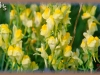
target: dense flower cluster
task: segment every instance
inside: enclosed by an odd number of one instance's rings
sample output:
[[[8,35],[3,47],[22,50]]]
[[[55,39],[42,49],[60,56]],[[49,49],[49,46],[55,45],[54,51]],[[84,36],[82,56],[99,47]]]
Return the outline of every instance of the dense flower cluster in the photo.
[[[69,4],[42,4],[38,5],[34,4],[30,5],[30,7],[26,7],[25,5],[15,5],[11,4],[12,8],[10,12],[10,24],[1,24],[0,27],[0,46],[4,51],[6,55],[9,62],[8,63],[11,70],[23,71],[30,70],[35,71],[33,70],[38,70],[41,68],[41,64],[42,64],[42,68],[47,68],[55,70],[79,70],[79,68],[83,68],[83,70],[85,69],[81,66],[87,66],[92,72],[93,68],[93,60],[96,61],[96,58],[99,62],[98,57],[98,48],[100,44],[100,40],[97,36],[93,36],[94,32],[97,31],[97,24],[95,20],[96,20],[94,16],[95,14],[96,6],[92,6],[90,11],[90,7],[88,12],[86,8],[84,11],[85,6],[83,6],[83,12],[82,19],[89,19],[87,20],[88,24],[88,31],[83,33],[85,38],[82,41],[81,45],[80,45],[83,51],[83,53],[80,48],[77,48],[76,51],[73,51],[72,45],[73,37],[67,30],[69,25],[71,24],[69,15],[71,12],[71,5]],[[43,67],[44,63],[46,65]]]

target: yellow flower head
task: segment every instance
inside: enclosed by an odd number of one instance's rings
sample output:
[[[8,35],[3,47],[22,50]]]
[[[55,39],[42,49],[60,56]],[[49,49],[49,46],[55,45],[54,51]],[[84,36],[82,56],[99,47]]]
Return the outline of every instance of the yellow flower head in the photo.
[[[88,47],[93,47],[91,48],[95,47],[96,41],[94,37],[92,36],[91,36],[87,39],[87,43]]]
[[[63,17],[62,13],[60,9],[55,9],[55,11],[53,15],[53,18],[56,19],[62,19]]]
[[[90,29],[93,29],[96,25],[96,23],[94,22],[90,25]]]
[[[68,31],[63,37],[63,38],[61,39],[66,40],[70,38],[70,33]]]
[[[55,47],[57,43],[57,39],[56,39],[52,36],[48,39],[48,43],[49,45],[51,50],[53,50]]]
[[[87,12],[85,12],[84,14],[83,12],[82,19],[86,19],[91,17],[91,15]]]
[[[2,35],[0,35],[0,46],[4,45],[3,44]]]
[[[31,61],[30,69],[33,70],[37,70],[39,68],[37,64],[35,64],[37,63],[33,61],[32,63]]]
[[[47,20],[46,20],[48,28],[48,29],[52,30],[50,29],[53,29],[55,21],[54,23],[54,19],[52,15],[51,14]]]
[[[24,55],[22,61],[22,66],[27,69],[30,65],[31,63],[30,57],[28,55]]]
[[[11,10],[10,15],[10,19],[13,19],[14,18],[16,13],[15,10]]]
[[[20,14],[20,19],[23,21],[26,19],[25,12],[24,12]]]
[[[42,15],[43,18],[46,19],[50,16],[50,9],[48,8],[47,7],[44,11],[44,13]]]
[[[43,12],[44,12],[44,10],[48,7],[44,4],[41,4],[40,7],[40,11]]]
[[[35,16],[34,20],[35,20],[36,27],[39,27],[42,21],[42,14],[39,12],[35,12],[34,16]]]
[[[23,52],[21,48],[17,46],[15,48],[14,47],[13,56],[17,57],[18,56],[23,56]]]
[[[86,43],[83,39],[81,45],[82,48],[86,47]]]
[[[100,42],[99,38],[97,36],[93,38],[96,40],[96,47],[98,47]]]
[[[71,54],[72,47],[68,45],[67,45],[64,50],[64,55],[65,57],[69,57]]]
[[[88,32],[91,32],[89,33],[93,35],[96,30],[97,32],[97,27],[95,22],[90,22],[89,26],[88,24],[89,28]]]
[[[48,28],[46,24],[44,24],[41,29],[41,30],[40,34],[46,37],[50,36],[49,35],[49,32]]]
[[[64,18],[63,19],[63,24],[70,24],[70,21],[69,14],[66,14]]]
[[[31,9],[27,8],[25,11],[26,17],[28,17],[30,15],[31,11]]]
[[[15,46],[13,52],[12,56],[16,59],[19,64],[20,62],[21,61],[24,54],[21,48],[17,46]]]
[[[48,58],[49,62],[53,61],[52,60],[52,55],[49,55]]]
[[[61,8],[61,11],[64,13],[66,11],[67,7],[67,5],[63,5]]]
[[[16,30],[14,36],[15,34],[14,38],[15,37],[16,40],[18,40],[22,39],[23,36],[22,31],[21,29],[18,29]]]
[[[55,63],[56,65],[56,60],[54,58],[52,61],[53,66]]]
[[[12,56],[13,55],[14,47],[10,45],[8,49],[8,56]]]
[[[94,42],[94,37],[92,36],[90,36],[87,41],[87,44],[90,44],[93,40]]]
[[[62,45],[69,44],[71,39],[73,38],[71,37],[69,32],[68,32],[63,36],[62,37],[62,42],[61,40]]]
[[[1,24],[0,27],[0,33],[10,33],[10,31],[8,27],[8,24]]]

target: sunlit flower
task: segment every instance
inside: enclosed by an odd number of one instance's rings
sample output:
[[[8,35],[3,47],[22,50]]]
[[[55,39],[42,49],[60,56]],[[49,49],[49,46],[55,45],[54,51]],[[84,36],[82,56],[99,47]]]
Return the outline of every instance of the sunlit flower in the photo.
[[[8,24],[1,24],[0,27],[0,32],[2,35],[2,39],[4,40],[6,48],[8,47],[8,45],[9,33],[11,32],[9,28],[8,29]]]
[[[44,44],[41,44],[41,47],[36,49],[38,51],[39,51],[42,58],[47,59],[48,58],[48,54],[47,54],[45,49]]]
[[[63,15],[60,9],[56,8],[58,9],[55,9],[55,11],[53,15],[53,18],[56,19],[62,19],[63,17]]]
[[[16,46],[13,51],[13,55],[17,61],[19,64],[24,54],[21,48],[17,46]]]
[[[4,43],[1,35],[0,36],[0,47],[2,47],[3,43]]]
[[[71,56],[72,52],[71,49],[72,51],[72,47],[68,45],[68,46],[65,47],[64,52],[64,56],[67,57]]]
[[[48,37],[50,34],[50,30],[49,32],[48,28],[46,24],[44,24],[41,29],[41,30],[40,34],[46,37]]]
[[[8,28],[8,24],[0,24],[0,33],[4,33],[2,34],[6,33],[10,33],[10,29]]]
[[[62,38],[61,44],[63,45],[71,43],[70,42],[71,39],[72,41],[72,37],[71,37],[69,32],[67,32]]]
[[[32,61],[34,62],[31,62],[30,67],[31,70],[33,71],[39,69],[38,64],[37,66],[36,62]]]
[[[66,14],[64,18],[63,19],[63,23],[64,25],[68,24],[72,24],[70,22],[69,14]]]
[[[20,39],[18,40],[22,39],[23,35],[22,36],[22,31],[23,30],[20,29],[16,30],[15,35],[14,34],[15,39]]]
[[[14,24],[13,29],[13,36],[12,43],[14,44],[21,40],[23,37],[22,30],[21,29],[17,29],[17,28]]]
[[[91,15],[87,12],[85,12],[84,14],[83,12],[82,19],[86,19],[91,17]]]
[[[53,58],[52,59],[52,55],[50,55],[48,56],[49,64],[51,62]]]
[[[33,22],[31,21],[33,20],[27,20],[25,25],[29,28],[32,27]]]
[[[47,20],[46,19],[48,29],[51,30],[53,29],[54,25],[55,24],[54,19],[52,15],[51,14]]]
[[[22,66],[26,69],[30,66],[31,62],[30,57],[28,55],[24,55],[22,61]]]
[[[87,51],[87,43],[86,39],[83,39],[81,44],[80,47],[82,47],[82,48],[85,53],[89,53]]]
[[[93,47],[94,49],[96,42],[96,41],[93,36],[90,36],[87,40],[87,46],[89,47]]]
[[[14,19],[16,12],[15,10],[11,10],[10,13],[10,19]]]
[[[45,20],[46,19],[50,16],[50,9],[48,8],[46,8],[43,13],[42,16]]]
[[[37,28],[38,27],[39,27],[42,21],[42,14],[39,12],[34,12],[34,19],[35,17],[34,22]]]
[[[29,8],[28,8],[23,12],[25,12],[25,16],[28,17],[29,17],[30,13],[31,13],[31,9]]]
[[[47,7],[46,4],[40,4],[40,11],[42,14]]]
[[[62,5],[61,7],[61,11],[64,13],[67,9],[68,8],[67,5]]]
[[[88,25],[89,30],[87,31],[88,33],[93,35],[95,31],[97,31],[98,30],[95,22],[93,22],[87,21],[89,22]]]
[[[8,56],[13,56],[14,47],[10,45],[8,49]]]
[[[54,49],[57,43],[57,39],[52,36],[51,35],[48,39],[48,43],[51,50],[55,50]]]

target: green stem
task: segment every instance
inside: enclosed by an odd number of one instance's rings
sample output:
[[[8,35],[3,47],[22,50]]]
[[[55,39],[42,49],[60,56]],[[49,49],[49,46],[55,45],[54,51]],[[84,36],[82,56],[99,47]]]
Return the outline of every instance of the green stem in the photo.
[[[2,61],[1,70],[3,70],[5,58],[5,52],[3,55]]]
[[[5,71],[7,71],[9,64],[9,59],[8,59],[5,69]]]
[[[46,59],[44,59],[45,64],[45,68],[48,68]]]

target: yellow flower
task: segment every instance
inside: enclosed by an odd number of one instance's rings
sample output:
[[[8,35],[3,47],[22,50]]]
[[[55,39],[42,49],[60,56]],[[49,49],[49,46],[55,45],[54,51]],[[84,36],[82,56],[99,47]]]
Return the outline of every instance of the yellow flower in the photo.
[[[91,36],[87,39],[87,43],[88,47],[95,47],[96,41],[93,36]]]
[[[38,69],[39,68],[37,64],[35,64],[37,63],[33,61],[32,63],[31,61],[30,67],[31,71],[32,69],[33,71]]]
[[[13,55],[14,47],[10,45],[8,49],[8,53],[7,51],[8,55],[8,56],[12,56]]]
[[[26,20],[25,12],[24,12],[20,14],[20,18],[22,21]]]
[[[39,27],[42,21],[42,14],[39,12],[34,12],[34,16],[35,18],[34,22],[36,25],[36,27]]]
[[[66,11],[67,7],[68,6],[64,5],[61,7],[61,11],[64,13]]]
[[[21,29],[17,29],[15,32],[14,36],[16,40],[21,40],[23,36],[22,31]]]
[[[40,10],[42,14],[47,7],[45,4],[41,4],[40,6]]]
[[[55,50],[54,49],[57,43],[57,39],[56,39],[52,36],[50,36],[49,40],[48,38],[48,43],[50,47],[51,50]]]
[[[46,19],[50,16],[50,9],[48,8],[46,8],[43,13],[42,16],[45,20]]]
[[[10,13],[10,19],[14,19],[16,13],[15,10],[11,10]]]
[[[82,47],[82,48],[85,53],[89,53],[87,51],[87,43],[86,39],[83,39],[81,44],[80,47]]]
[[[13,57],[15,57],[15,59],[16,59],[19,64],[22,59],[24,53],[23,52],[21,48],[17,46],[16,46],[13,51]]]
[[[62,19],[63,17],[63,15],[60,9],[56,8],[58,9],[55,9],[55,11],[53,15],[53,18],[56,19]]]
[[[31,62],[30,57],[28,55],[24,55],[22,61],[22,66],[26,69],[28,69],[29,65],[30,67]]]
[[[26,21],[26,25],[28,28],[32,27],[33,22],[31,21],[33,20],[28,20]]]
[[[8,27],[8,24],[0,24],[0,33],[10,33],[10,31]]]
[[[100,41],[98,37],[97,36],[93,38],[96,40],[96,47],[98,47],[100,43]]]
[[[52,60],[52,55],[49,55],[48,58],[49,62],[53,61]]]
[[[31,9],[27,8],[24,12],[25,12],[26,17],[30,17],[29,16],[31,12]]]
[[[54,58],[52,61],[52,65],[56,64],[56,60]]]
[[[89,26],[88,34],[89,33],[93,35],[96,30],[97,32],[97,27],[95,22],[91,22],[88,26]]]
[[[54,26],[54,22],[55,24],[53,16],[51,14],[47,20],[46,19],[47,25],[49,30],[52,30]]]
[[[81,45],[82,48],[85,48],[86,47],[86,43],[84,39],[83,38]]]
[[[4,42],[3,43],[2,35],[0,35],[0,48],[2,46]]]
[[[86,19],[91,17],[91,15],[87,12],[85,12],[84,14],[83,12],[82,19]]]
[[[64,18],[63,19],[63,24],[66,24],[64,25],[69,24],[70,24],[70,21],[69,14],[66,14]]]
[[[41,47],[36,49],[36,50],[40,52],[41,57],[45,59],[48,59],[48,55],[45,50],[44,45],[45,44],[41,44]]]
[[[71,56],[72,52],[71,49],[72,51],[72,47],[68,45],[67,45],[64,50],[64,56],[67,57]]]
[[[67,32],[62,38],[61,44],[63,45],[71,43],[70,42],[71,39],[72,41],[72,37],[71,37],[69,32]]]
[[[50,34],[48,28],[46,24],[44,24],[41,29],[41,30],[40,34],[46,37],[48,37]]]

